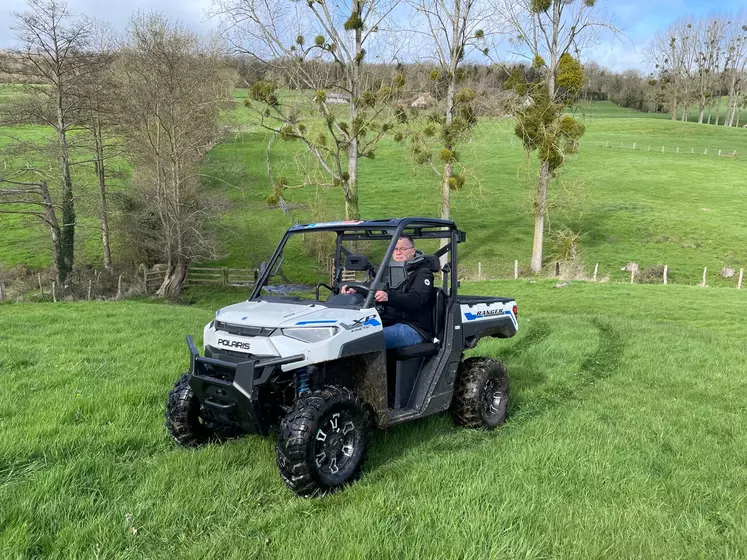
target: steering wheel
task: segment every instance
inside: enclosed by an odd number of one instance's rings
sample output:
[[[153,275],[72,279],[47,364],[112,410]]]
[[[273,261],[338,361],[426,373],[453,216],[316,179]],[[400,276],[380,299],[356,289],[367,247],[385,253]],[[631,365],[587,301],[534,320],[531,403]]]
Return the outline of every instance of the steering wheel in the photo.
[[[359,293],[365,297],[366,297],[370,291],[369,287],[362,283],[356,282],[346,282],[344,285],[348,288],[352,289]]]

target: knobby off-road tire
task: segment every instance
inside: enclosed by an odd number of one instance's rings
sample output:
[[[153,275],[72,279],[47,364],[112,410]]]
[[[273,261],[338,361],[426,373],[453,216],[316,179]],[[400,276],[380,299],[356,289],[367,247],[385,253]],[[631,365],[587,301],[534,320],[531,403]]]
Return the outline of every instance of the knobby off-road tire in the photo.
[[[166,410],[166,426],[173,438],[182,446],[193,447],[202,445],[211,442],[216,442],[237,437],[242,434],[239,429],[213,422],[208,412],[204,410],[189,384],[189,373],[185,373],[178,379],[169,395]]]
[[[487,358],[478,357],[465,360],[459,365],[450,412],[456,423],[469,428],[479,428],[492,430],[505,421],[508,409],[510,391],[509,386],[509,378],[505,367],[499,361]]]
[[[281,421],[276,448],[276,461],[281,475],[287,486],[300,496],[308,497],[324,495],[356,480],[359,476],[367,453],[373,427],[372,415],[369,407],[354,393],[347,388],[332,386],[326,386],[296,398],[291,410]]]

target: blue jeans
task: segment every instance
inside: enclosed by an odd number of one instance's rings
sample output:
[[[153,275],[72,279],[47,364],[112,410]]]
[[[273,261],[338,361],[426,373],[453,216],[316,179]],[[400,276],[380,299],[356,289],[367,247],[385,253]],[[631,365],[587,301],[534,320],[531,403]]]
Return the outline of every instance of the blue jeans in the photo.
[[[414,328],[407,324],[401,323],[397,323],[390,326],[384,327],[385,345],[386,349],[393,349],[406,347],[415,345],[423,342],[423,338]]]

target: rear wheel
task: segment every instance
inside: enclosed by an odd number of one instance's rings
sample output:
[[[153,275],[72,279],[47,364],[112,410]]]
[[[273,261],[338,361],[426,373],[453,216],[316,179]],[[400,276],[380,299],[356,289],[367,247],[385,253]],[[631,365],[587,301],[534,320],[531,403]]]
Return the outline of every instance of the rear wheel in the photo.
[[[202,445],[212,441],[218,441],[239,436],[242,432],[237,428],[223,425],[214,421],[209,411],[205,410],[195,395],[189,383],[189,373],[185,373],[175,384],[168,398],[166,410],[166,426],[173,438],[181,445],[191,447]]]
[[[352,482],[359,477],[366,456],[372,429],[372,418],[369,408],[355,393],[343,387],[327,386],[297,398],[291,410],[281,422],[276,448],[277,464],[281,475],[287,486],[301,496],[323,495]]]
[[[456,423],[471,428],[493,429],[506,421],[510,394],[509,385],[509,379],[505,366],[499,361],[487,358],[470,358],[460,363],[455,384],[454,394],[450,409],[451,414]]]

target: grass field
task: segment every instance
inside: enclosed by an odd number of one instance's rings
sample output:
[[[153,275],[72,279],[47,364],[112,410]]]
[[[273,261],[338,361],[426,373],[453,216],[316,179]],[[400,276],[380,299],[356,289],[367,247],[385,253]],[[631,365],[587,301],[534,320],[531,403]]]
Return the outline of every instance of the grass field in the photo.
[[[550,214],[550,230],[567,226],[583,234],[580,253],[589,270],[599,261],[600,273],[622,281],[627,274],[618,270],[631,260],[645,266],[668,263],[674,282],[699,283],[704,266],[714,273],[724,266],[741,267],[747,262],[747,253],[741,240],[747,235],[741,209],[747,193],[744,182],[747,135],[743,130],[667,121],[638,113],[638,118],[629,117],[629,111],[605,102],[579,108],[588,128],[579,154],[570,159],[560,177],[566,184],[579,185],[581,194],[572,212]],[[533,231],[530,190],[537,172],[533,161],[528,160],[513,134],[511,121],[482,121],[471,142],[461,149],[463,163],[480,179],[480,186],[453,195],[452,216],[473,240],[461,255],[463,269],[474,275],[479,261],[487,275],[497,277],[512,275],[515,258],[523,269],[528,267]],[[232,207],[219,225],[226,245],[225,257],[214,262],[218,265],[238,266],[262,260],[291,220],[312,221],[308,206],[322,208],[328,218],[339,218],[344,210],[339,190],[294,189],[286,192],[286,199],[295,209],[290,217],[264,203],[271,190],[265,171],[265,149],[269,136],[258,132],[241,134],[216,147],[206,158],[204,172],[218,179],[207,181],[209,188],[228,195]],[[429,169],[411,166],[396,143],[384,140],[379,147],[376,160],[361,162],[360,197],[364,217],[438,214],[439,186]],[[294,143],[274,142],[272,156],[274,176],[286,175],[292,183],[298,178]],[[734,286],[734,280],[722,281],[712,273],[708,283]],[[738,158],[718,157],[719,150],[741,154]],[[544,254],[551,256],[553,249],[549,234]],[[236,187],[226,190],[225,180]]]
[[[4,383],[0,404],[0,558],[307,558],[313,556],[348,558],[741,558],[747,555],[747,426],[744,422],[747,399],[746,293],[733,290],[704,290],[693,287],[619,286],[576,283],[559,291],[546,282],[503,281],[467,284],[465,292],[516,296],[519,303],[521,331],[513,340],[482,342],[476,352],[504,359],[510,371],[513,400],[507,425],[493,433],[457,429],[445,414],[377,434],[361,482],[327,499],[298,500],[282,484],[274,464],[274,438],[250,437],[197,450],[176,449],[163,426],[164,401],[172,383],[188,363],[183,334],[199,334],[217,306],[239,298],[238,292],[199,297],[191,307],[142,302],[0,305],[0,324],[7,326],[0,338],[0,366]]]

